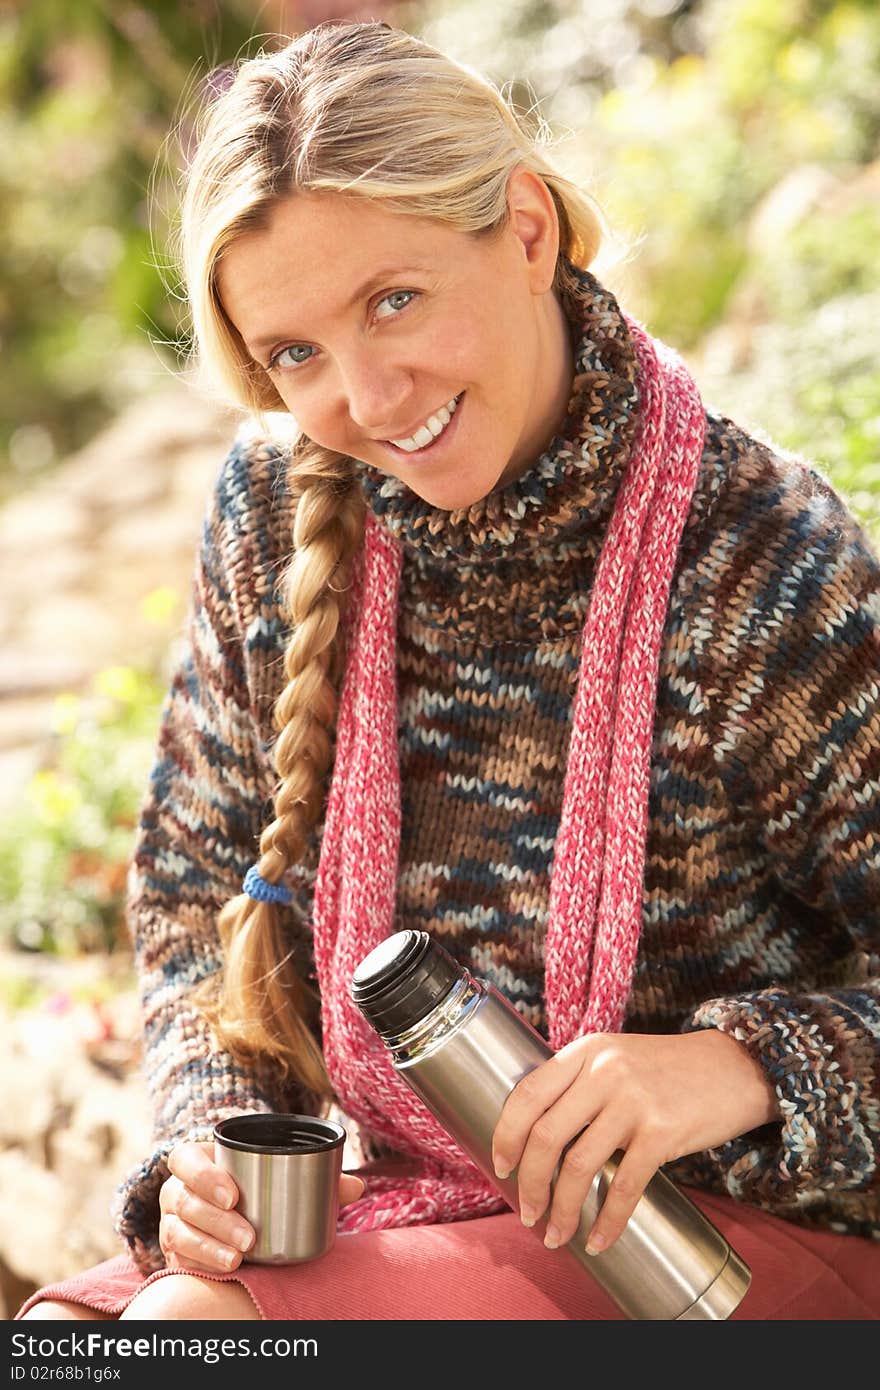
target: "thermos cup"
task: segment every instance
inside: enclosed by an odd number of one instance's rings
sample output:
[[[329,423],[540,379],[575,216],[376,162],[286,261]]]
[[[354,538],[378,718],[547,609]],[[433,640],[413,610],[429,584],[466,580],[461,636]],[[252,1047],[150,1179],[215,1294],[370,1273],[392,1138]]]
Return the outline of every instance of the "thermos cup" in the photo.
[[[515,1210],[519,1208],[515,1171],[504,1181],[495,1177],[491,1154],[493,1133],[507,1096],[521,1078],[553,1055],[549,1046],[494,987],[476,978],[425,932],[406,930],[391,935],[361,961],[351,979],[351,996],[390,1050],[394,1068]],[[749,1268],[710,1221],[661,1171],[654,1175],[619,1238],[608,1250],[592,1257],[585,1253],[586,1242],[621,1156],[619,1151],[606,1162],[585,1199],[578,1230],[564,1249],[597,1281],[629,1319],[718,1320],[728,1318],[744,1297],[751,1279]],[[532,1229],[542,1237],[547,1217]]]
[[[217,1164],[232,1175],[240,1193],[237,1208],[255,1228],[256,1242],[243,1260],[261,1264],[297,1263],[319,1258],[333,1247],[337,1227],[338,1193],[346,1131],[338,1123],[305,1115],[250,1113],[227,1118],[214,1126],[214,1154]]]

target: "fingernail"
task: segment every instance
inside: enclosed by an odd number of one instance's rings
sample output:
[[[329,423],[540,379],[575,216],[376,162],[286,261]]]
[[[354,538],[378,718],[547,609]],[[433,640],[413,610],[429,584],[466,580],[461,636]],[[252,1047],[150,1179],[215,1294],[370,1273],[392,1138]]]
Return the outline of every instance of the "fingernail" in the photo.
[[[221,1186],[217,1186],[214,1191],[214,1203],[224,1209],[229,1209],[232,1204],[232,1198],[227,1188]]]
[[[235,1244],[240,1251],[246,1252],[250,1249],[254,1239],[254,1233],[245,1227],[240,1227],[235,1230],[233,1234],[233,1239]]]
[[[608,1241],[606,1237],[600,1233],[593,1232],[590,1236],[586,1248],[586,1254],[593,1256],[599,1254],[607,1247]]]
[[[551,1249],[557,1249],[560,1243],[560,1232],[554,1225],[549,1225],[546,1231],[544,1242],[546,1248]]]
[[[223,1250],[220,1257],[224,1264],[230,1267],[235,1263],[238,1257],[234,1251],[228,1250]]]
[[[538,1214],[536,1210],[527,1205],[521,1206],[521,1220],[523,1225],[529,1228],[534,1227]]]
[[[510,1176],[512,1168],[508,1160],[500,1156],[495,1158],[494,1166],[496,1177],[503,1180]]]
[[[366,1181],[363,1179],[359,1179],[361,1185],[361,1189],[357,1196],[354,1200],[358,1200],[364,1193],[366,1189]]]

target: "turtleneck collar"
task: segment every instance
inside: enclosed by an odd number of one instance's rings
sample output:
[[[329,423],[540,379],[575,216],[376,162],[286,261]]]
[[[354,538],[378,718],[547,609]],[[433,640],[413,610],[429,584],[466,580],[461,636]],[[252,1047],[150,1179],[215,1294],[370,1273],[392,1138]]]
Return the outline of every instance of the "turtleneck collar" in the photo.
[[[362,463],[357,464],[366,501],[380,521],[403,545],[405,557],[423,570],[494,566],[512,561],[552,565],[569,551],[575,538],[581,548],[587,535],[604,531],[630,450],[637,415],[637,359],[627,324],[614,296],[593,275],[569,263],[571,289],[564,290],[561,301],[572,332],[574,371],[566,417],[548,447],[517,480],[492,492],[469,508],[445,512],[429,505],[400,480]]]

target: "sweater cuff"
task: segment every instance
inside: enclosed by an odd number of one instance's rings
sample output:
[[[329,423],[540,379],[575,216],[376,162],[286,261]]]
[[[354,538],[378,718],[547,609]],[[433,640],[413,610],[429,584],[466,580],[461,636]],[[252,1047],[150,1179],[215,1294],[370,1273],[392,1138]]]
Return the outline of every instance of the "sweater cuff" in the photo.
[[[112,1210],[114,1229],[124,1243],[128,1254],[145,1276],[167,1266],[159,1244],[159,1190],[170,1175],[166,1157],[175,1145],[184,1141],[205,1141],[213,1139],[214,1121],[163,1141],[146,1160],[130,1173],[116,1190]],[[228,1115],[241,1114],[242,1110],[229,1110]],[[225,1113],[217,1116],[217,1120],[227,1117]]]
[[[709,1151],[731,1196],[757,1204],[771,1202],[803,1207],[822,1200],[821,1194],[840,1185],[845,1172],[845,1186],[859,1186],[863,1175],[853,1169],[854,1116],[852,1095],[814,1016],[783,992],[772,989],[752,994],[706,1001],[683,1025],[684,1032],[713,1027],[742,1043],[776,1089],[782,1120],[762,1126]]]

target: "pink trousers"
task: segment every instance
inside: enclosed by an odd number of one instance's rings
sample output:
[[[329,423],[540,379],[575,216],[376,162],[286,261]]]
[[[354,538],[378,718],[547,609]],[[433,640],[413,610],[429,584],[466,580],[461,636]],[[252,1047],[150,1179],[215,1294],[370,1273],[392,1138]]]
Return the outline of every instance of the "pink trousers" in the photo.
[[[199,1275],[205,1279],[237,1280],[248,1290],[263,1320],[619,1320],[624,1316],[591,1279],[574,1276],[570,1260],[550,1251],[510,1213],[462,1222],[403,1228],[339,1236],[331,1253],[313,1264],[277,1268],[244,1264],[231,1274]],[[874,1320],[880,1318],[880,1241],[807,1230],[726,1198],[689,1189],[689,1193],[752,1269],[752,1285],[732,1318],[743,1320]],[[148,1282],[177,1276],[177,1271],[162,1270],[145,1279],[128,1257],[120,1256],[33,1294],[15,1315],[17,1319],[40,1299],[68,1300],[117,1317]]]

